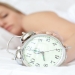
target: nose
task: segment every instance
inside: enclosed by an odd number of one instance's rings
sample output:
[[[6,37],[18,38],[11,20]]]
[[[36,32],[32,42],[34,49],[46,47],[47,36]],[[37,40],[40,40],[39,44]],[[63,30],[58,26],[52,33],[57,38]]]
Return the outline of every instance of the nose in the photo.
[[[6,23],[1,20],[0,21],[0,27],[4,27],[4,26]]]

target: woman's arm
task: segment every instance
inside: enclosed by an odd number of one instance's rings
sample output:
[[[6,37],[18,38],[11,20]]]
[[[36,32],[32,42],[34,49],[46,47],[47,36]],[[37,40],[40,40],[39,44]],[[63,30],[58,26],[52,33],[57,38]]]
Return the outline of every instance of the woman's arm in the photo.
[[[27,31],[43,31],[41,30],[46,31],[54,31],[58,32],[59,35],[65,40],[64,43],[65,44],[72,47],[70,50],[67,50],[67,58],[65,62],[66,63],[71,62],[69,61],[75,60],[75,24],[72,23],[60,17],[54,13],[52,12],[38,12],[40,13],[35,13],[28,16],[24,19],[23,24],[24,22],[23,28]]]
[[[75,60],[75,33],[74,35],[69,38],[69,39],[64,42],[64,45],[68,46],[72,47],[71,48],[67,50],[67,57],[64,63],[65,64],[66,64],[74,60]]]
[[[23,26],[24,30],[28,31],[26,32],[31,31],[56,31],[57,32],[65,39],[69,38],[75,31],[75,24],[72,23],[60,17],[56,14],[53,12],[38,12],[40,13],[36,13],[29,15],[26,17],[25,18],[23,22],[24,23]]]

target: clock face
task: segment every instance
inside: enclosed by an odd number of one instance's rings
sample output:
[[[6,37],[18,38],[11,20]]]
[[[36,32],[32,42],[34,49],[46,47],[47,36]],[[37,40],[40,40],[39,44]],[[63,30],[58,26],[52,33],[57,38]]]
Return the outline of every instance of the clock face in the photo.
[[[35,35],[28,39],[23,45],[22,50],[23,56],[23,60],[24,64],[26,64],[30,66],[32,66],[35,67],[33,66],[39,67],[43,67],[58,66],[59,65],[64,61],[65,57],[65,49],[62,44],[58,39],[53,36],[45,34],[39,34]]]

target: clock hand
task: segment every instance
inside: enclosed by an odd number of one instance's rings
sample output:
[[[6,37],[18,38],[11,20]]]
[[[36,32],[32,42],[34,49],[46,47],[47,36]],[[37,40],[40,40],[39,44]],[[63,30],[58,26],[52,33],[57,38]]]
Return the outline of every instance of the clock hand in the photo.
[[[52,50],[44,51],[45,52],[54,51],[56,49]]]
[[[34,51],[33,49],[34,53],[39,54],[40,54],[40,50],[39,52],[36,48]]]
[[[39,41],[38,41],[33,51],[35,52],[33,53],[40,54],[42,52],[37,48],[39,44],[38,45]]]
[[[39,51],[38,51],[37,47],[38,45],[38,41],[37,43],[34,50],[33,49],[34,53],[39,54],[41,52]]]
[[[43,59],[45,62],[45,58],[43,50],[41,53],[42,53]]]

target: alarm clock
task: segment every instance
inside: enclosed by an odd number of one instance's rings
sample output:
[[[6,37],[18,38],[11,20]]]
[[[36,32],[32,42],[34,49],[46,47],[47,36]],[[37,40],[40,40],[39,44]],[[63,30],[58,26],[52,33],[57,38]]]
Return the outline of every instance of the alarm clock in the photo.
[[[19,46],[16,52],[16,56],[15,59],[16,59],[18,63],[24,65],[28,67],[46,67],[55,66],[59,66],[65,61],[66,57],[66,48],[58,38],[52,35],[41,33],[42,34],[37,34],[34,32],[30,32],[26,33],[23,33],[22,38],[21,36],[22,45],[20,48]]]

